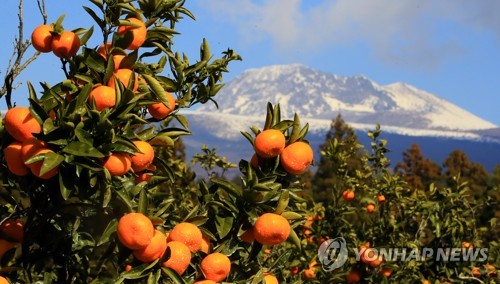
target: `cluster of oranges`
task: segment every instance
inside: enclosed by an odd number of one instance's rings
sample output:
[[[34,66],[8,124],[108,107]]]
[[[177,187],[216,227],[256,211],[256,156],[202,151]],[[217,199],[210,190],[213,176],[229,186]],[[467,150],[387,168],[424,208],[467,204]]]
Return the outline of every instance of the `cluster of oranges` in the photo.
[[[57,166],[47,171],[42,171],[44,160],[36,158],[38,156],[47,155],[47,153],[55,153],[49,147],[48,143],[42,140],[37,139],[33,134],[38,134],[41,130],[41,126],[32,115],[28,107],[15,107],[8,110],[3,121],[5,129],[15,140],[8,145],[4,150],[4,155],[7,166],[10,172],[18,176],[24,176],[30,173],[41,179],[50,179],[59,173],[59,167]],[[102,163],[112,176],[117,176],[124,175],[132,169],[139,177],[143,176],[143,180],[147,180],[150,176],[143,171],[154,168],[153,163],[155,154],[154,149],[147,141],[132,141],[139,151],[131,155],[117,152],[110,155],[104,159]]]
[[[344,190],[342,194],[342,198],[347,202],[349,202],[355,199],[355,195],[354,191],[350,190]],[[375,212],[376,208],[376,207],[374,204],[370,203],[368,204],[367,204],[365,208],[368,213],[372,213]],[[381,204],[385,203],[386,199],[384,195],[382,194],[378,194],[376,198],[378,203]]]
[[[48,25],[44,24],[35,28],[31,36],[33,47],[38,51],[44,53],[53,52],[54,55],[61,58],[69,58],[75,55],[78,51],[80,47],[80,38],[75,33],[71,31],[65,30],[58,32],[54,29],[54,25]]]
[[[222,281],[227,278],[231,270],[231,263],[229,258],[224,254],[217,252],[209,253],[210,249],[210,240],[202,234],[201,230],[196,225],[187,222],[177,223],[169,233],[165,233],[155,228],[150,219],[142,213],[129,213],[120,218],[117,228],[117,235],[121,244],[131,250],[134,257],[138,260],[145,263],[152,262],[162,258],[168,249],[169,251],[169,257],[161,264],[165,267],[172,269],[180,275],[184,273],[191,263],[192,254],[200,250],[206,255],[200,263],[200,267],[205,279],[195,283],[214,283]],[[129,265],[127,269],[132,269]]]
[[[103,165],[109,172],[113,176],[120,176],[125,174],[132,169],[138,176],[137,180],[141,181],[140,177],[144,177],[146,181],[150,176],[144,171],[148,169],[154,169],[153,163],[155,155],[154,149],[151,144],[145,141],[137,140],[132,142],[139,151],[131,155],[124,153],[117,152],[113,153],[109,156],[103,161]]]
[[[270,159],[280,156],[280,164],[287,173],[297,175],[304,173],[312,163],[314,154],[312,149],[308,143],[301,141],[296,141],[286,146],[286,138],[282,131],[275,129],[266,129],[261,132],[255,137],[254,146],[255,153],[251,160],[251,165],[256,168],[259,168],[259,159]]]
[[[1,261],[5,253],[14,248],[23,241],[24,237],[24,223],[22,220],[14,219],[6,219],[1,223],[0,228],[0,259]],[[10,284],[9,280],[4,277],[0,276],[0,284]]]
[[[89,96],[89,104],[94,104],[99,111],[116,106],[115,79],[119,81],[127,88],[130,84],[132,92],[137,92],[140,78],[132,69],[134,64],[128,60],[124,60],[127,56],[125,49],[133,51],[138,49],[143,45],[146,40],[147,34],[147,28],[144,22],[140,19],[131,17],[126,20],[130,23],[121,25],[117,28],[116,33],[119,38],[124,38],[127,45],[124,49],[115,47],[110,41],[98,47],[97,51],[106,61],[113,60],[114,66],[114,76],[107,81],[96,84]],[[57,32],[54,24],[50,25],[42,24],[35,28],[32,34],[32,41],[34,48],[38,51],[46,53],[51,51],[57,56],[63,58],[69,58],[75,56],[79,49],[81,44],[80,39],[74,32],[65,30],[61,32]],[[149,114],[156,119],[163,119],[167,116],[175,109],[176,105],[175,99],[171,93],[164,91],[165,102],[168,102],[168,105],[161,101],[149,104],[147,107]]]
[[[24,176],[30,173],[41,179],[49,179],[57,174],[59,170],[57,166],[45,172],[42,172],[43,160],[37,160],[32,158],[39,155],[50,153],[54,153],[44,141],[39,140],[32,135],[41,132],[41,126],[31,114],[29,108],[23,107],[15,107],[8,110],[4,119],[4,126],[7,131],[15,140],[8,145],[4,150],[4,157],[9,171],[18,176]]]

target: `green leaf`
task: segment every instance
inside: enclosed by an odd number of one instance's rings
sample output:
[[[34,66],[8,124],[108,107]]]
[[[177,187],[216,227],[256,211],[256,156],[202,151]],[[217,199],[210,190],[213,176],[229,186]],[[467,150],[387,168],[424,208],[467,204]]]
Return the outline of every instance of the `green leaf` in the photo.
[[[283,131],[289,128],[293,125],[294,122],[290,120],[283,120],[276,124],[273,124],[271,128],[273,129],[277,129],[278,130]]]
[[[186,284],[186,283],[175,271],[171,269],[166,267],[162,267],[161,269],[163,274],[172,280],[174,284]]]
[[[178,122],[186,129],[190,129],[189,128],[188,120],[184,117],[186,116],[180,115],[176,115],[175,117]]]
[[[148,142],[152,145],[154,145],[166,147],[173,147],[175,143],[175,142],[170,136],[168,133],[161,133],[157,135],[154,138]]]
[[[81,45],[86,45],[86,44],[88,40],[92,35],[94,30],[93,26],[88,30],[86,31],[84,35],[80,38],[80,41]]]
[[[295,112],[294,118],[292,130],[288,143],[291,144],[298,140],[300,137],[300,121],[299,116]]]
[[[67,184],[71,184],[72,187],[74,187],[74,181],[75,180],[66,178],[62,172],[59,176],[59,183],[60,191],[61,195],[64,200],[67,200],[72,191],[73,190],[69,188],[65,185]]]
[[[254,142],[254,139],[252,135],[247,132],[245,132],[241,131],[240,133],[250,142],[253,147]]]
[[[274,213],[279,215],[282,214],[288,205],[290,199],[289,196],[289,191],[287,190],[283,190],[281,193],[280,198],[278,202],[277,206],[274,212]]]
[[[273,121],[273,107],[271,103],[269,101],[267,104],[267,109],[266,118],[263,130],[266,130],[270,128]]]
[[[145,190],[141,190],[139,195],[139,199],[137,212],[140,213],[147,215],[147,211],[149,202],[148,200],[148,196]]]
[[[81,142],[77,141],[73,141],[67,146],[62,150],[63,152],[77,156],[84,157],[88,157],[101,158],[105,157],[105,155],[91,145]]]
[[[118,196],[123,202],[123,203],[127,206],[128,212],[133,212],[133,207],[132,202],[127,192],[122,188],[118,189],[113,187],[113,188]]]
[[[42,176],[60,165],[64,160],[64,156],[58,154],[53,152],[47,152],[46,154],[45,152],[45,157],[41,168],[40,171],[40,176]]]
[[[299,134],[299,139],[302,140],[307,134],[309,129],[309,125],[307,122],[306,124],[302,129]]]
[[[106,184],[103,189],[104,193],[103,194],[103,199],[102,206],[103,208],[107,207],[110,201],[111,201],[112,195],[111,186],[108,184]]]
[[[166,105],[170,105],[166,95],[166,92],[159,82],[152,76],[145,74],[142,75],[142,76],[150,87],[152,91],[158,99]]]
[[[101,20],[101,17],[100,17],[91,9],[85,6],[83,6],[83,9],[91,16],[101,29],[101,30],[105,29],[105,25],[104,21]]]
[[[97,246],[103,245],[103,244],[108,242],[111,235],[116,232],[118,221],[115,219],[111,219],[111,220],[106,227],[104,231],[101,235],[98,242],[97,241]]]
[[[158,259],[150,263],[146,263],[139,266],[133,268],[129,271],[122,273],[120,276],[121,279],[138,279],[146,277],[147,274],[149,274],[149,270],[157,264],[158,260]]]
[[[222,216],[218,216],[217,214],[216,219],[216,223],[215,221],[217,231],[220,238],[222,239],[227,236],[227,235],[231,230],[233,226],[234,218],[231,216],[224,217]]]
[[[298,213],[291,211],[286,211],[282,213],[281,212],[281,216],[287,219],[288,220],[292,220],[303,219],[304,217],[304,216]]]
[[[242,196],[242,189],[236,185],[230,182],[223,179],[217,178],[211,178],[211,181],[215,184],[224,189],[228,191],[228,193],[238,196]]]
[[[290,234],[288,238],[289,239],[292,241],[299,250],[300,251],[302,251],[301,243],[300,239],[293,228],[292,230],[291,228],[290,233]]]

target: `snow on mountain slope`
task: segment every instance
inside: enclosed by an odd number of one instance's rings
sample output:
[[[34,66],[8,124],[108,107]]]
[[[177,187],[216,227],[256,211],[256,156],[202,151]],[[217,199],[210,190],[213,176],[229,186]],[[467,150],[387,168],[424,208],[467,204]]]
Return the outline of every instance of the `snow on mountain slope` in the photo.
[[[476,116],[441,98],[403,83],[396,83],[386,86],[382,86],[361,75],[350,77],[345,77],[318,71],[302,65],[280,65],[248,70],[226,84],[219,94],[217,99],[220,109],[216,111],[213,105],[200,107],[199,112],[216,112],[222,114],[231,114],[246,117],[258,117],[263,121],[267,102],[275,104],[279,103],[283,114],[290,116],[297,112],[303,120],[313,119],[331,121],[340,112],[346,121],[354,127],[364,125],[372,126],[379,122],[386,129],[390,128],[407,133],[422,133],[429,131],[437,135],[440,131],[447,135],[463,135],[464,131],[494,128],[495,125]],[[450,133],[457,130],[455,134]]]
[[[242,137],[239,131],[245,131],[250,132],[250,126],[256,126],[262,129],[264,122],[264,116],[251,116],[213,112],[207,112],[196,110],[194,111],[185,111],[181,113],[189,118],[192,125],[203,125],[203,130],[216,137],[232,141],[238,140]],[[394,126],[381,125],[384,132],[408,136],[415,136],[436,137],[462,139],[467,140],[500,143],[500,137],[487,137],[471,131],[458,131],[425,129],[416,129]],[[309,132],[316,133],[324,133],[329,128],[332,121],[328,119],[301,118],[302,126],[309,122]],[[357,130],[364,131],[374,130],[376,124],[349,123],[350,126]],[[293,117],[286,116],[282,119],[293,119]]]

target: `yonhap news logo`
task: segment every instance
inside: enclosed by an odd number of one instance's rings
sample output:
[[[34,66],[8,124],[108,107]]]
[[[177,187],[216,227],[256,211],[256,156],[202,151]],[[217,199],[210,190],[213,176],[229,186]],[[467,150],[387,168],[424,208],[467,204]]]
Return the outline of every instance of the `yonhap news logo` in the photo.
[[[318,250],[318,256],[319,260],[322,265],[323,269],[327,272],[332,271],[344,265],[348,258],[348,253],[346,241],[343,237],[338,237],[338,238],[326,240],[320,246]]]
[[[384,261],[391,262],[426,261],[432,260],[439,262],[485,262],[488,258],[488,248],[422,248],[370,248],[362,247],[353,249],[356,261],[374,261],[382,258]],[[318,248],[318,258],[325,272],[329,272],[341,267],[346,263],[349,257],[349,253],[346,241],[342,236],[337,238],[324,241]]]

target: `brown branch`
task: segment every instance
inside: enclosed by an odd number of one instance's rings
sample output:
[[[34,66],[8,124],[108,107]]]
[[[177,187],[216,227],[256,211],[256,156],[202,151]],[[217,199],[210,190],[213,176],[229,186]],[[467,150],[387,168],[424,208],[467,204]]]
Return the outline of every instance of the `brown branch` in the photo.
[[[14,50],[10,59],[6,70],[6,74],[4,78],[4,84],[0,90],[0,99],[5,95],[7,105],[9,109],[12,107],[11,98],[13,89],[17,88],[20,84],[14,86],[14,82],[18,75],[32,62],[39,56],[40,52],[37,52],[32,56],[23,62],[23,58],[31,43],[30,39],[24,40],[23,36],[24,32],[23,5],[23,0],[20,0],[18,8],[19,9],[18,16],[19,20],[18,31],[18,36],[14,40]],[[37,0],[39,9],[45,24],[47,19],[44,0]]]

